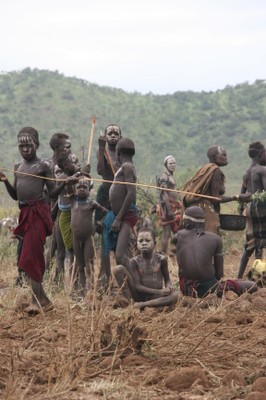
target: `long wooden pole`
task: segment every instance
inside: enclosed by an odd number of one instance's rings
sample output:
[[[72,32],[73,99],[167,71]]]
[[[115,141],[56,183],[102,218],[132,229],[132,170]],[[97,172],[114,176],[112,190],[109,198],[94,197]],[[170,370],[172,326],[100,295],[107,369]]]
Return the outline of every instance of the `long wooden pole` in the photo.
[[[88,151],[87,164],[90,164],[91,153],[92,147],[92,143],[94,134],[94,130],[96,121],[96,116],[93,116],[92,118],[92,122],[90,138],[89,147]]]
[[[87,178],[82,178],[82,179],[90,181],[100,182],[101,183],[103,182],[115,184],[129,185],[138,187],[142,187],[154,189],[158,189],[162,190],[162,188],[154,185],[139,183],[120,181],[115,181],[103,179],[95,178],[89,178],[85,177]],[[65,178],[61,179],[39,176],[41,175],[32,174],[0,167],[0,171],[5,171],[12,172],[12,173],[24,175],[47,180],[51,181],[66,182]],[[163,188],[164,191],[178,193],[186,195],[187,194],[192,194],[197,197],[217,200],[221,200],[221,198],[217,197],[190,192],[174,189],[167,188]],[[6,180],[6,178],[3,179]]]
[[[104,152],[104,153],[108,162],[108,164],[109,164],[113,174],[113,176],[115,176],[115,172],[112,161],[107,150],[106,149],[105,147]]]

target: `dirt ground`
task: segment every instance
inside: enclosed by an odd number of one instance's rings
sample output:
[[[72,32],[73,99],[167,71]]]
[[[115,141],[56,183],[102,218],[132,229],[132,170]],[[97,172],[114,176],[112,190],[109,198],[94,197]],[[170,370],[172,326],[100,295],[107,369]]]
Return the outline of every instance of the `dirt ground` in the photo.
[[[114,308],[117,304],[116,289],[109,295],[99,296],[95,293],[81,302],[75,302],[64,290],[60,291],[47,280],[46,285],[55,307],[51,312],[30,317],[24,312],[29,300],[29,289],[15,287],[12,283],[16,272],[14,266],[12,280],[1,268],[0,284],[0,398],[5,400],[40,399],[75,400],[88,399],[158,399],[164,400],[207,399],[258,399],[266,399],[266,288],[252,295],[246,294],[238,298],[231,292],[221,299],[211,297],[205,300],[198,300],[182,297],[174,309],[137,311],[131,306],[124,308]],[[240,253],[235,251],[226,255],[227,270],[232,276],[239,261]],[[172,257],[170,264],[172,277],[176,282],[176,270],[175,261]]]

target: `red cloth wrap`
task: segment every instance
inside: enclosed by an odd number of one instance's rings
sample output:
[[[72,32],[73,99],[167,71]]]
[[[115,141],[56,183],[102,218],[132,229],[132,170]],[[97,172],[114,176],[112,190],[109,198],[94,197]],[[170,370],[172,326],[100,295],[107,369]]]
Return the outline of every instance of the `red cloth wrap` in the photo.
[[[22,241],[21,251],[18,256],[18,267],[22,270],[32,279],[37,282],[42,282],[45,269],[44,247],[47,236],[51,235],[53,228],[53,223],[48,205],[44,200],[38,200],[40,201],[29,202],[20,206],[19,224],[13,231],[14,235]]]
[[[163,226],[167,225],[171,225],[171,230],[175,235],[179,229],[181,225],[182,215],[182,203],[171,198],[169,198],[169,202],[171,206],[171,209],[173,213],[174,217],[173,219],[167,219],[163,220],[163,212],[161,204],[159,202],[156,206],[156,210],[159,222],[159,225]]]
[[[139,218],[138,213],[137,215],[135,211],[128,210],[124,215],[122,220],[125,222],[133,229],[134,227],[137,223]]]

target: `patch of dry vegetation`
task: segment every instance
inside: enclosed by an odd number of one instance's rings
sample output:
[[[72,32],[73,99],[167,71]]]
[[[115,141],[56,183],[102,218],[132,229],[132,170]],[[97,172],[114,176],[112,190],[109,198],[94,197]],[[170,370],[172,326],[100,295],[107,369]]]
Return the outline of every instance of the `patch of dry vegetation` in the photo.
[[[266,288],[253,295],[246,294],[238,298],[231,294],[220,300],[212,296],[206,300],[198,300],[182,297],[174,309],[157,310],[147,309],[141,313],[130,306],[124,309],[112,307],[116,301],[117,289],[113,288],[108,295],[100,295],[94,292],[81,302],[75,302],[64,289],[58,290],[48,273],[46,280],[46,288],[55,306],[52,312],[31,317],[24,312],[29,296],[29,288],[14,287],[16,272],[15,242],[10,244],[10,237],[1,235],[0,264],[0,397],[7,400],[42,399],[73,400],[80,399],[174,399],[251,399],[251,393],[265,392],[266,368],[266,325],[265,321],[266,299]],[[226,250],[227,269],[230,276],[235,274],[240,255],[235,244],[232,251]],[[171,256],[170,267],[173,280],[177,279],[175,261]]]

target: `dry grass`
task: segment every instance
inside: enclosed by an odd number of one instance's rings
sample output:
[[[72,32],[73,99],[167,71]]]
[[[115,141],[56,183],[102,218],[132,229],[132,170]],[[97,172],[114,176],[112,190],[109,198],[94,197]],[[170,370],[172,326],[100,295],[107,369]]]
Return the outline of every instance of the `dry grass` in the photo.
[[[8,237],[1,235],[0,272],[1,295],[0,300],[0,397],[7,400],[42,399],[72,400],[79,399],[171,399],[243,399],[250,392],[252,383],[260,376],[266,375],[266,363],[265,340],[266,334],[265,311],[258,308],[266,297],[245,294],[241,298],[198,300],[181,298],[174,310],[156,310],[148,309],[141,313],[130,306],[124,309],[113,309],[116,290],[105,296],[99,296],[95,291],[82,302],[76,302],[68,295],[67,290],[57,290],[49,273],[45,282],[46,288],[55,305],[54,311],[31,318],[22,310],[29,298],[29,288],[18,288],[13,285],[16,274],[15,243],[11,244]],[[191,368],[186,372],[188,377],[196,366],[206,378],[204,382],[199,375],[185,387],[173,388],[169,382],[172,373],[176,373],[175,384],[184,368]],[[235,276],[241,250],[238,246],[241,236],[226,251],[226,267],[228,275]],[[177,279],[175,260],[170,257],[170,268],[173,281]]]

